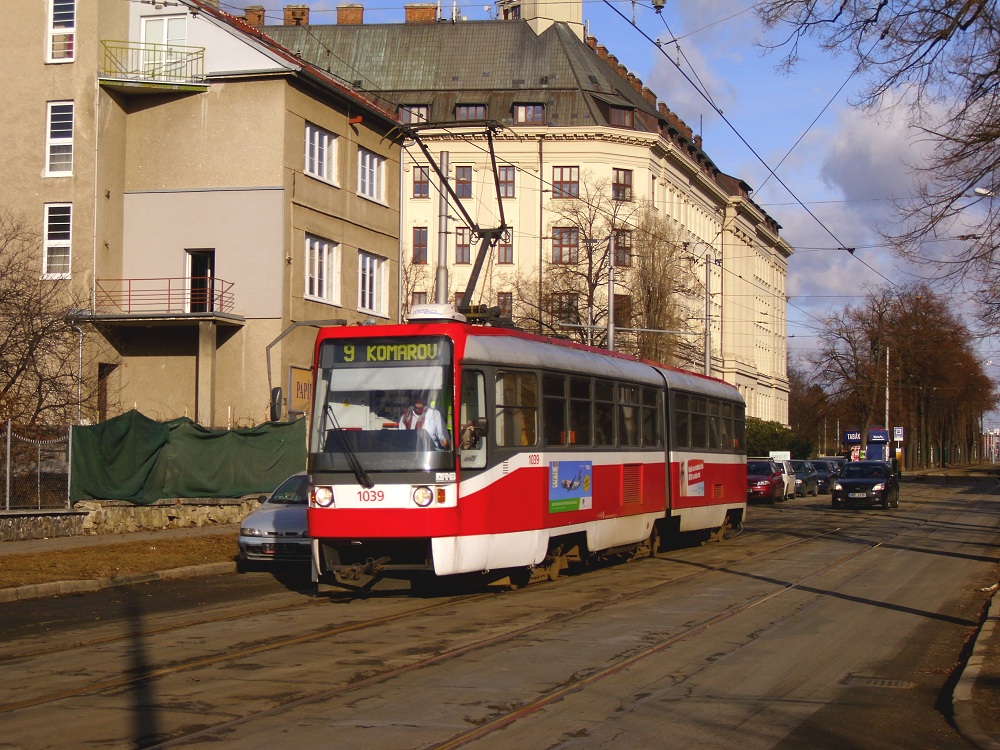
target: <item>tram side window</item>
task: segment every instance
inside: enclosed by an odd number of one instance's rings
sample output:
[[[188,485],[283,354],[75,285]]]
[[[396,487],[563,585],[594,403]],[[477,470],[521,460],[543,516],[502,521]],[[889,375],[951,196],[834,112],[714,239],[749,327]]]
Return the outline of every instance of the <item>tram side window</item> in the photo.
[[[734,420],[733,443],[733,448],[735,452],[741,452],[745,451],[745,407],[741,404],[734,404]]]
[[[674,393],[672,397],[673,401],[673,409],[671,429],[671,442],[675,449],[689,448],[691,444],[690,435],[690,399],[686,394]]]
[[[537,441],[538,395],[537,377],[532,373],[508,372],[499,372],[496,377],[496,409],[495,432],[497,444],[501,446],[522,446],[535,445]]]
[[[546,445],[551,446],[565,445],[573,442],[572,438],[567,429],[566,400],[566,379],[563,375],[544,374],[542,380],[543,410],[543,432]]]
[[[691,436],[690,447],[697,449],[703,449],[708,447],[708,424],[707,403],[705,398],[692,396],[689,397],[691,425]]]
[[[597,380],[594,384],[595,445],[602,446],[611,446],[615,444],[614,427],[615,422],[614,417],[615,408],[614,401],[614,385],[607,381]]]
[[[730,402],[722,402],[719,404],[720,410],[720,416],[719,420],[720,430],[720,449],[727,451],[733,451],[733,404]]]
[[[642,447],[654,447],[662,445],[660,437],[658,414],[658,391],[644,388],[642,392]]]
[[[720,419],[720,413],[721,403],[714,400],[708,400],[708,417],[709,439],[708,448],[718,450],[724,448],[722,433],[722,429]]]
[[[619,419],[618,423],[619,445],[624,446],[639,446],[640,426],[639,387],[622,385],[618,388],[618,415]]]
[[[578,378],[570,378],[570,398],[569,417],[571,441],[574,445],[585,446],[591,445],[592,397],[592,385],[590,379]]]

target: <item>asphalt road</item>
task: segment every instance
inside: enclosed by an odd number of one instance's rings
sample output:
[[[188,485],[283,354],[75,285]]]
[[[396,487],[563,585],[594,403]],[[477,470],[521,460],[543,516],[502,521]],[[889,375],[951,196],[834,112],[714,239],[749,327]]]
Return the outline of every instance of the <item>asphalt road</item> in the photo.
[[[603,568],[514,592],[417,597],[396,591],[364,599],[313,595],[302,575],[259,573],[151,583],[66,597],[0,605],[0,711],[3,748],[125,747],[354,748],[730,748],[969,748],[951,721],[949,700],[963,652],[980,619],[985,588],[996,582],[996,552],[1000,531],[993,499],[974,488],[907,485],[899,509],[833,511],[825,496],[752,509],[746,532],[731,541],[676,550],[658,558]]]

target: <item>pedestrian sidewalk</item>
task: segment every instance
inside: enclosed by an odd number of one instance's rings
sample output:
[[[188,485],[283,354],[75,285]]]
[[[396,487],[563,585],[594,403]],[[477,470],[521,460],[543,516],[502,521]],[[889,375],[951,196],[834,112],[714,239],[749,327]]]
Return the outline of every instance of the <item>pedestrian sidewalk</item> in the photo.
[[[0,541],[0,566],[4,557],[22,554],[67,551],[117,544],[148,541],[163,542],[171,539],[226,534],[238,535],[239,527],[235,525],[207,526],[132,532],[127,534],[105,535],[81,535],[18,541]],[[230,573],[236,570],[236,562],[214,562],[151,572],[91,579],[59,581],[0,589],[0,603],[91,591],[112,587],[170,578],[179,578]]]

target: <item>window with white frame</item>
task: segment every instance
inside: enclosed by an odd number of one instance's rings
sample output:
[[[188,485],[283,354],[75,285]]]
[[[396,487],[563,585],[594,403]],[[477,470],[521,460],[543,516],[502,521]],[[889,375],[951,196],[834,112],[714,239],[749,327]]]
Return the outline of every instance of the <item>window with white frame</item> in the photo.
[[[72,62],[75,58],[76,0],[49,0],[49,22],[47,52],[47,62],[56,63]]]
[[[144,75],[155,80],[178,81],[185,81],[190,73],[187,66],[187,52],[184,48],[187,42],[187,18],[185,14],[166,16],[154,16],[143,18],[142,32],[141,67]]]
[[[73,158],[74,103],[70,101],[48,102],[47,108],[46,161],[46,176],[68,176],[72,174]]]
[[[72,203],[55,203],[45,205],[44,222],[44,243],[43,276],[50,279],[70,278],[71,265],[72,215]]]
[[[340,305],[340,249],[338,244],[318,236],[307,234],[305,240],[306,273],[305,282],[305,296],[310,299],[336,305]]]
[[[358,194],[371,200],[383,203],[385,202],[385,158],[362,148],[358,148]]]
[[[334,185],[338,185],[337,172],[337,136],[311,123],[306,122],[305,127],[304,160],[304,171],[307,175]]]
[[[379,315],[386,315],[388,294],[387,289],[387,263],[386,259],[364,251],[359,251],[358,278],[358,310]]]

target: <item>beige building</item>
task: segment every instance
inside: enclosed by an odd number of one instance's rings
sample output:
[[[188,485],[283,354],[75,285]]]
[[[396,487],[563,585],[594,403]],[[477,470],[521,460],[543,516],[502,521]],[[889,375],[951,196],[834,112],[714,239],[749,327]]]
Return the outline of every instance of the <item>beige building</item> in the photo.
[[[0,36],[0,64],[7,73],[0,160],[6,167],[0,205],[27,218],[40,234],[39,273],[55,287],[71,284],[89,303],[67,313],[83,331],[82,379],[99,379],[98,398],[80,405],[84,419],[101,420],[135,407],[157,420],[187,416],[206,426],[248,426],[267,419],[270,385],[288,387],[293,375],[312,364],[313,321],[398,319],[400,142],[391,135],[395,115],[264,36],[242,21],[198,0],[150,3],[115,0],[12,0]]]
[[[327,68],[414,127],[427,152],[408,139],[402,156],[402,207],[403,309],[414,302],[459,299],[476,258],[476,227],[500,227],[500,206],[509,231],[485,260],[472,302],[499,306],[524,323],[536,318],[539,330],[554,329],[552,303],[545,293],[545,274],[553,262],[592,258],[597,244],[565,228],[561,198],[581,196],[598,185],[609,194],[618,217],[636,216],[635,205],[650,206],[691,259],[691,273],[708,285],[708,294],[688,303],[700,346],[708,343],[709,356],[686,364],[739,386],[751,416],[788,423],[785,281],[792,248],[781,238],[779,224],[752,201],[748,184],[723,172],[710,158],[701,139],[593,37],[585,35],[581,3],[556,0],[502,0],[496,21],[469,21],[439,17],[437,4],[407,4],[404,24],[365,24],[362,4],[340,5],[336,24],[312,24],[305,6],[286,6],[286,11],[300,14],[300,25],[263,25],[262,30],[295,53]],[[448,179],[468,213],[468,220],[454,200],[443,205],[433,164],[446,161]],[[629,302],[629,269],[621,268],[614,291],[616,306]],[[484,120],[495,123],[496,170],[489,150]],[[590,326],[596,318],[592,305],[575,316]],[[247,8],[247,17],[262,25],[263,8]],[[441,279],[438,258],[446,260],[447,285]],[[629,236],[629,218],[613,225]],[[609,230],[601,239],[600,247],[618,233]]]

